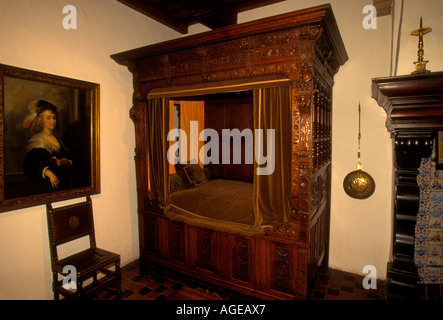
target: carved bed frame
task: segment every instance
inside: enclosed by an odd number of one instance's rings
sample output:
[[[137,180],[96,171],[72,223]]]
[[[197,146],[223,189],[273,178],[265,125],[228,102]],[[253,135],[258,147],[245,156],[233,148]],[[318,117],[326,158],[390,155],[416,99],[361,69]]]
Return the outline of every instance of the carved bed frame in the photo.
[[[146,262],[151,261],[191,276],[253,296],[264,299],[308,299],[310,289],[319,267],[328,265],[330,213],[332,89],[334,75],[348,58],[330,5],[324,5],[268,18],[223,28],[115,54],[111,56],[118,63],[127,66],[133,76],[134,85],[133,104],[129,114],[135,125],[136,146],[135,154],[138,206],[141,272],[145,272]],[[267,228],[263,234],[247,235],[236,232],[218,231],[207,227],[169,219],[149,197],[147,175],[147,136],[148,132],[146,114],[148,93],[153,89],[202,84],[220,81],[247,81],[262,76],[277,76],[289,79],[292,87],[292,159],[291,192],[291,212],[289,220]]]

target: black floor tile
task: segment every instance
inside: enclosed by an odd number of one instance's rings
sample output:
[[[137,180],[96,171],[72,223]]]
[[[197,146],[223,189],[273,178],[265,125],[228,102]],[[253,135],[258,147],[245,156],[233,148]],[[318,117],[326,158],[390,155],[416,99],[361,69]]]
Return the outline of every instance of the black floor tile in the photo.
[[[336,296],[339,296],[340,292],[339,290],[335,289],[329,288],[327,291],[328,294]]]
[[[146,287],[144,287],[138,291],[139,294],[144,295],[145,295],[152,291],[152,290]]]
[[[343,285],[340,290],[343,291],[350,293],[353,293],[354,292],[353,287]]]

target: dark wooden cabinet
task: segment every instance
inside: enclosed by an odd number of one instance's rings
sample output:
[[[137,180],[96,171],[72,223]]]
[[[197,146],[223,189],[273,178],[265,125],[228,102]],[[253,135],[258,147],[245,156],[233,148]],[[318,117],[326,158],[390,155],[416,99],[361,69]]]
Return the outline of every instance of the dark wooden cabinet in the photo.
[[[309,289],[320,266],[328,265],[331,173],[332,91],[334,75],[348,58],[330,5],[324,5],[260,20],[232,26],[116,54],[111,57],[119,63],[127,66],[133,75],[134,86],[133,103],[130,114],[135,126],[136,147],[135,156],[137,184],[141,272],[147,261],[153,261],[186,274],[261,298],[278,299],[305,299],[309,297]],[[290,210],[288,219],[266,227],[260,233],[247,233],[210,226],[171,219],[149,198],[147,167],[147,157],[149,126],[147,120],[148,94],[170,90],[197,90],[211,86],[224,89],[225,85],[238,87],[245,83],[265,84],[264,79],[275,81],[284,80],[290,90],[291,143],[290,175],[284,177],[290,181]],[[207,122],[217,118],[228,126],[245,126],[250,117],[245,110],[249,102],[239,101],[244,107],[229,111],[227,106],[213,111],[212,115],[207,114]],[[238,113],[237,117],[225,117],[226,112]],[[211,123],[212,128],[220,128],[220,124]]]
[[[387,280],[388,298],[416,298],[423,294],[423,287],[417,284],[418,277],[414,259],[414,243],[416,219],[419,207],[420,193],[417,181],[418,171],[422,158],[430,157],[437,131],[443,129],[443,71],[430,73],[373,79],[372,88],[372,96],[387,113],[386,127],[392,136],[394,160],[393,167],[395,175],[394,184],[393,234],[392,241],[392,258],[388,263]]]

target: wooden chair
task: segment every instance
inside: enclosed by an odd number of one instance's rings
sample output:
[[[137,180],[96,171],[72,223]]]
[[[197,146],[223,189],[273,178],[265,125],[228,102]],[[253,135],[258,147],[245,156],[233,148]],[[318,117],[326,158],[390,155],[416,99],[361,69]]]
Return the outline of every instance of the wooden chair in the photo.
[[[95,232],[93,218],[92,200],[88,194],[85,202],[54,208],[51,203],[47,203],[47,216],[52,270],[53,274],[53,285],[54,299],[58,300],[60,294],[66,298],[82,299],[89,298],[93,298],[98,293],[106,289],[114,289],[117,298],[121,298],[121,288],[120,255],[112,252],[110,252],[96,247]],[[89,235],[89,248],[85,250],[61,259],[58,258],[58,246]],[[59,280],[59,275],[63,275],[63,279]],[[69,279],[74,282],[68,282]]]

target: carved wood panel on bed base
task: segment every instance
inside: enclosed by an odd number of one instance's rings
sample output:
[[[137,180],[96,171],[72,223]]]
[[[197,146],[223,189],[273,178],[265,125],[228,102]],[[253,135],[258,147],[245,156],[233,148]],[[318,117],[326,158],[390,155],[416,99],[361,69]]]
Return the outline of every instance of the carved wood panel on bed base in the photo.
[[[136,140],[135,155],[139,225],[141,271],[145,272],[146,262],[151,261],[201,279],[261,298],[274,299],[305,299],[309,297],[309,288],[319,267],[328,264],[330,211],[332,96],[333,77],[348,58],[330,5],[324,5],[247,23],[218,29],[200,34],[115,54],[111,57],[119,63],[128,67],[134,78],[133,106],[130,111],[130,116],[134,123]],[[234,81],[249,83],[260,77],[286,79],[291,83],[292,137],[291,179],[291,209],[289,221],[275,224],[259,234],[248,234],[216,229],[171,219],[149,198],[147,166],[147,96],[153,89]]]
[[[308,268],[309,244],[272,236],[262,235],[250,236],[212,230],[168,219],[163,215],[144,213],[150,217],[145,221],[150,221],[148,229],[154,231],[155,237],[149,237],[145,239],[145,249],[141,258],[141,271],[147,265],[143,265],[149,261],[157,263],[199,279],[220,285],[240,292],[249,295],[264,299],[306,299],[308,294]]]
[[[145,270],[147,261],[155,262],[191,276],[239,291],[245,294],[264,299],[307,299],[318,268],[322,265],[327,266],[329,231],[329,212],[330,164],[314,173],[312,188],[319,190],[312,192],[312,197],[319,198],[312,204],[313,216],[303,215],[299,221],[273,226],[265,234],[245,235],[237,233],[218,231],[206,227],[202,227],[171,219],[161,213],[146,211],[140,212],[140,219],[144,224],[140,230],[142,239],[141,272]]]

